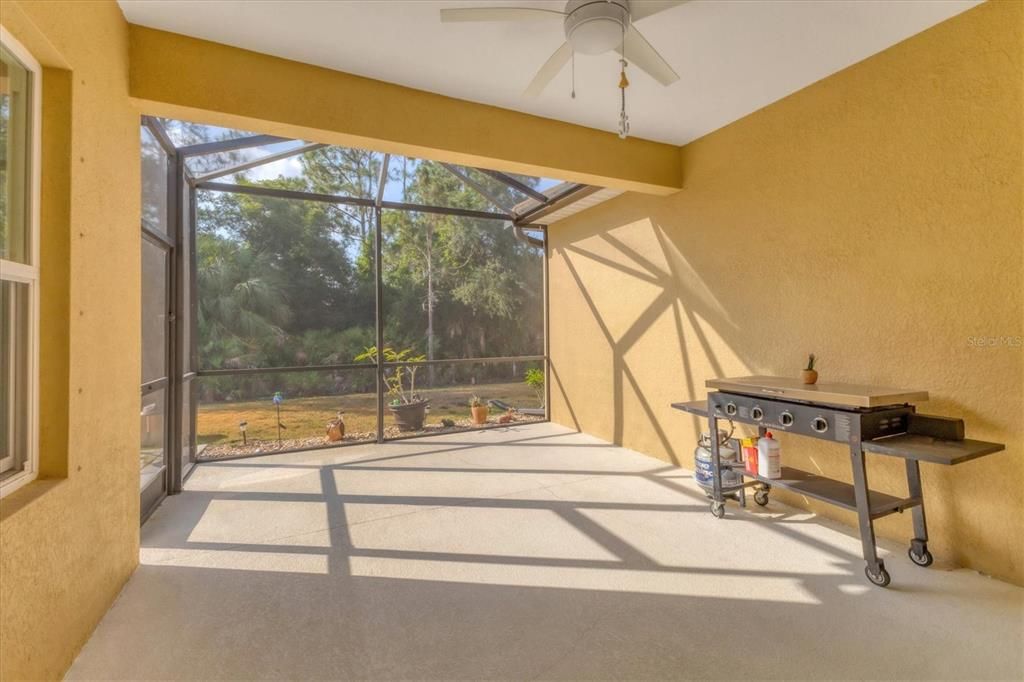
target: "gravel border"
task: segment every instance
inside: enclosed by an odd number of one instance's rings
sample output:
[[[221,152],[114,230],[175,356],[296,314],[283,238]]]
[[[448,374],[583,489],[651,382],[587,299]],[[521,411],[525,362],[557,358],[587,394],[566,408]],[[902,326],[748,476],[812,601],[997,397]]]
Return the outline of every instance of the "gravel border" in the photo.
[[[296,439],[268,440],[251,440],[245,445],[228,443],[205,445],[197,458],[198,463],[231,458],[337,447],[352,444],[376,442],[376,432],[355,432],[346,434],[341,441],[328,441],[325,436],[320,436]],[[448,427],[438,423],[425,425],[423,429],[415,432],[401,431],[395,426],[386,426],[384,432],[385,439],[393,439],[461,432],[502,425],[496,417],[487,419],[486,424],[480,425],[474,424],[469,418],[457,419],[454,426]],[[514,414],[510,425],[544,421],[543,417]]]

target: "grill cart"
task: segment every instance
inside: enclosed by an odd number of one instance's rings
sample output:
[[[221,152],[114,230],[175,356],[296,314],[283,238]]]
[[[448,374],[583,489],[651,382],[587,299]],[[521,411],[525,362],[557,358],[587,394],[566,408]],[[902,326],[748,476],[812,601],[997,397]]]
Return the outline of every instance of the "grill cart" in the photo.
[[[744,471],[744,464],[721,461],[718,439],[711,439],[713,479],[709,495],[711,512],[718,518],[724,517],[726,499],[736,499],[745,504],[742,488],[755,487],[755,503],[766,505],[773,486],[857,512],[867,579],[876,586],[886,587],[892,579],[877,555],[873,520],[908,509],[912,510],[914,535],[907,554],[918,566],[930,566],[933,558],[927,547],[928,539],[919,465],[920,461],[952,466],[1003,450],[1004,444],[965,439],[963,420],[917,414],[913,402],[928,400],[927,392],[845,384],[805,385],[798,380],[778,377],[756,376],[731,379],[716,379],[705,382],[710,391],[705,401],[674,403],[672,407],[707,419],[709,433],[717,433],[719,419],[754,425],[761,437],[768,431],[782,432],[844,444],[849,448],[853,485],[783,465],[781,478],[770,479]],[[905,459],[908,496],[899,497],[869,489],[865,457],[866,452]],[[734,485],[724,489],[722,479],[727,468],[743,477],[739,496]]]

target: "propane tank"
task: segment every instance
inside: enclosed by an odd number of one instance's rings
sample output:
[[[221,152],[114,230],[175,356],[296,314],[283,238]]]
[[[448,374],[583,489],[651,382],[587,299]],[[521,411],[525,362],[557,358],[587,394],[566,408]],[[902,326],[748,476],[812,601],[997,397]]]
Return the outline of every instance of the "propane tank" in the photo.
[[[713,468],[711,448],[711,435],[706,431],[701,434],[698,447],[694,451],[695,465],[695,481],[703,488],[707,490],[713,489]],[[729,446],[729,434],[723,430],[718,430],[718,436],[720,445],[719,450],[720,461],[724,464],[737,462],[737,453],[735,449]],[[729,488],[738,485],[742,482],[741,476],[730,469],[722,469],[722,488]]]
[[[773,479],[781,478],[781,446],[779,442],[772,437],[770,430],[766,435],[758,440],[758,463],[757,467],[758,475],[764,478]]]

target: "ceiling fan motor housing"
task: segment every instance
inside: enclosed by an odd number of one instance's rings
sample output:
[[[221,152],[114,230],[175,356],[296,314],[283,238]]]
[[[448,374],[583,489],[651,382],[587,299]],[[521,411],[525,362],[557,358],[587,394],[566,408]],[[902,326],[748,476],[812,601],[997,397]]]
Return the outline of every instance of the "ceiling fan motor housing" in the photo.
[[[566,5],[564,26],[566,38],[576,52],[593,55],[602,54],[616,48],[621,44],[624,31],[629,28],[630,9],[629,0],[569,0]]]

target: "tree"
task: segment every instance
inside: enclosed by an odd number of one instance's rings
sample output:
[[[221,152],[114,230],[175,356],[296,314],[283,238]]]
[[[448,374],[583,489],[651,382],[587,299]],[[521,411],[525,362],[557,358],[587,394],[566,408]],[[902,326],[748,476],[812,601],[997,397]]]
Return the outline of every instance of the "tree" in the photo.
[[[197,242],[198,321],[201,356],[206,366],[223,367],[245,367],[251,364],[268,343],[282,342],[286,335],[282,327],[288,323],[290,315],[271,270],[263,259],[246,247],[211,235],[198,235]]]
[[[310,189],[315,192],[345,196],[371,198],[375,196],[375,187],[379,178],[382,160],[379,154],[364,150],[331,146],[304,154],[301,158],[304,175]],[[374,209],[368,207],[336,206],[344,217],[342,225],[353,228],[358,236],[365,241],[370,237],[375,224]]]
[[[375,342],[374,208],[199,190],[197,203],[199,263],[200,347],[204,366],[277,366],[342,363]],[[384,319],[387,345],[424,351],[429,359],[534,354],[542,347],[542,253],[518,241],[509,226],[497,221],[419,212],[384,210],[383,223]],[[237,174],[235,182],[274,188],[371,198],[375,193],[383,155],[332,147],[301,155],[301,175],[255,181],[247,174]],[[393,192],[404,186],[404,202],[494,211],[494,205],[438,164],[404,159],[392,166]],[[515,191],[480,173],[476,178],[507,206],[522,199]],[[301,390],[323,390],[307,376]]]
[[[385,272],[389,288],[397,291],[399,300],[414,294],[419,297],[425,317],[425,342],[428,358],[435,359],[438,354],[437,314],[442,313],[451,356],[470,357],[496,354],[489,350],[505,345],[516,355],[530,335],[521,325],[504,324],[523,314],[528,302],[539,303],[539,267],[528,273],[530,263],[540,265],[538,254],[517,240],[512,230],[494,221],[426,213],[389,212],[385,221]],[[405,198],[407,202],[440,206],[455,206],[478,210],[494,210],[489,202],[438,164],[420,162],[417,166]],[[493,194],[503,194],[507,204],[515,204],[516,198],[506,186],[490,188]],[[492,333],[498,325],[503,327],[501,335]]]

